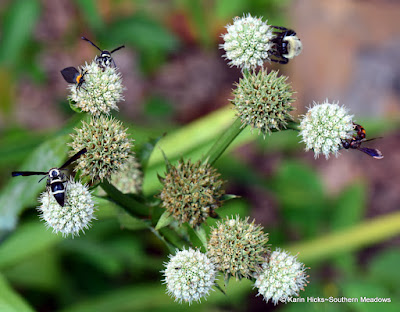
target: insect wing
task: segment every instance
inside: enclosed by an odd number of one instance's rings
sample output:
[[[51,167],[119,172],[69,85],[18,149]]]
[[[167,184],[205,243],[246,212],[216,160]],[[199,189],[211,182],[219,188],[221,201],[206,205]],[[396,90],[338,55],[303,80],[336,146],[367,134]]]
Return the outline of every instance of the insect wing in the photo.
[[[47,175],[48,173],[49,172],[44,172],[28,171],[15,171],[13,172],[12,173],[12,177],[20,176],[24,176],[41,175]]]
[[[76,68],[72,67],[68,67],[62,70],[61,69],[61,73],[64,79],[69,83],[77,83],[77,81],[76,80],[79,75],[79,71]]]
[[[384,157],[380,151],[376,149],[369,148],[363,147],[359,147],[358,149],[363,152],[376,159],[382,159]]]
[[[88,149],[84,148],[78,152],[66,161],[60,168],[61,169],[65,168],[66,167],[76,160],[83,154],[87,152],[87,150]]]

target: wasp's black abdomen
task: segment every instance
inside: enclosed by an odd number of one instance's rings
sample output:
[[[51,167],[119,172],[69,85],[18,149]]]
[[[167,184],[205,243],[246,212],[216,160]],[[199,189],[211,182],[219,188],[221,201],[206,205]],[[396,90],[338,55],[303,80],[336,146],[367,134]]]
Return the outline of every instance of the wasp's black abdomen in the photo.
[[[62,208],[64,206],[65,196],[65,188],[63,183],[61,182],[56,182],[50,185],[51,191],[53,195]]]

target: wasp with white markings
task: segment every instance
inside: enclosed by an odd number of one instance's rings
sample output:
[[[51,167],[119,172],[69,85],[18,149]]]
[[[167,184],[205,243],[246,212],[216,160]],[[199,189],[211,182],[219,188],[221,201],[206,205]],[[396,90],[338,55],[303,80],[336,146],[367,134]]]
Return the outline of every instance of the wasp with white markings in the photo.
[[[12,177],[21,176],[41,175],[45,175],[39,182],[43,180],[47,175],[47,183],[46,185],[60,206],[64,207],[65,201],[65,190],[66,176],[62,171],[73,162],[77,160],[81,155],[87,152],[86,148],[84,148],[78,152],[66,161],[61,167],[57,168],[51,168],[48,172],[28,171],[16,171],[12,172]]]
[[[100,55],[96,56],[95,60],[99,67],[104,71],[106,67],[112,66],[111,65],[116,68],[116,66],[115,62],[111,56],[111,54],[125,47],[125,45],[120,46],[116,48],[111,51],[106,50],[102,50],[96,45],[91,41],[85,37],[81,37],[81,39],[86,41],[90,43],[91,45],[95,47],[101,52]]]

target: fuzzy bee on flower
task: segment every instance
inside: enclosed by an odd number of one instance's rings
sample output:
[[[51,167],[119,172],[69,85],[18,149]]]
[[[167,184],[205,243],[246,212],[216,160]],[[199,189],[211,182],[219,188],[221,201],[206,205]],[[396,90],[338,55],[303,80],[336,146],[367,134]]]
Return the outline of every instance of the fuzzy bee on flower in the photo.
[[[229,65],[238,67],[244,69],[254,69],[259,66],[263,66],[265,61],[270,61],[282,64],[286,64],[292,59],[300,54],[303,46],[295,31],[279,26],[272,26],[263,21],[262,18],[253,17],[249,14],[246,16],[234,18],[234,23],[226,26],[228,32],[222,35],[224,43],[219,46],[227,52],[223,55],[229,61]]]

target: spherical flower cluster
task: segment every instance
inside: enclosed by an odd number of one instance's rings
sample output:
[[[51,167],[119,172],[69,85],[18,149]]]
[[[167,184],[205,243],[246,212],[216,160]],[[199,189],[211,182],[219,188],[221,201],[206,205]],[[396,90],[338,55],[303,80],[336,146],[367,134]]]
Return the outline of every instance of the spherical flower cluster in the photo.
[[[222,271],[226,277],[233,276],[240,279],[251,277],[260,267],[268,251],[267,241],[268,243],[268,234],[263,232],[263,228],[259,225],[255,225],[254,222],[248,223],[249,217],[242,221],[237,215],[237,217],[218,222],[214,228],[212,228],[208,245],[208,255],[218,270]]]
[[[112,174],[110,182],[119,190],[123,193],[130,193],[137,194],[141,192],[143,179],[143,175],[141,170],[140,165],[136,158],[131,154],[126,161],[116,173]]]
[[[65,199],[64,207],[60,206],[50,191],[43,192],[39,199],[41,205],[38,209],[40,213],[40,217],[46,222],[48,227],[52,227],[55,233],[61,232],[65,236],[71,234],[72,236],[79,235],[79,231],[89,228],[91,220],[95,219],[94,214],[94,204],[91,193],[89,192],[88,187],[71,179],[66,182]]]
[[[162,201],[162,206],[180,223],[188,222],[190,226],[194,227],[198,226],[205,221],[208,216],[214,216],[215,210],[221,206],[224,192],[222,188],[223,182],[220,178],[220,174],[207,163],[202,163],[199,161],[193,164],[190,160],[186,161],[180,160],[176,166],[170,166],[165,178],[161,178],[161,182],[164,184],[160,197]]]
[[[279,301],[286,302],[290,298],[294,296],[298,296],[300,290],[304,290],[304,288],[308,283],[304,265],[297,260],[297,256],[293,256],[286,252],[278,249],[272,253],[269,258],[262,266],[262,272],[255,274],[256,281],[255,282],[255,287],[258,288],[258,295],[262,295],[267,302],[271,299],[275,306]]]
[[[234,22],[233,25],[226,25],[227,33],[221,36],[225,42],[221,46],[227,53],[223,56],[230,61],[229,65],[246,69],[255,68],[258,66],[262,66],[265,61],[269,59],[269,52],[274,44],[271,41],[274,36],[270,26],[260,18],[252,17],[250,14],[246,16],[234,18]]]
[[[179,301],[179,303],[186,302],[190,304],[194,301],[199,301],[208,295],[214,284],[217,272],[214,265],[206,255],[197,250],[190,249],[187,250],[178,251],[175,256],[170,255],[170,261],[165,264],[166,268],[163,272],[165,277],[164,281],[167,286],[167,293],[175,298],[175,301]]]
[[[69,88],[71,92],[70,97],[73,106],[84,112],[88,112],[95,116],[102,114],[109,114],[111,109],[118,110],[117,103],[124,99],[122,94],[124,89],[122,82],[121,74],[117,70],[116,68],[110,66],[104,67],[104,70],[98,66],[94,60],[89,64],[82,66],[81,71],[84,75],[84,81],[78,89],[75,84],[71,84]]]
[[[75,170],[81,170],[83,175],[90,176],[92,180],[98,180],[109,179],[112,174],[118,171],[128,158],[131,152],[132,141],[128,136],[120,121],[102,115],[97,118],[93,118],[87,123],[83,120],[81,128],[75,129],[77,134],[71,134],[73,142],[69,144],[73,149],[71,152],[71,156],[86,146],[87,152],[80,157],[76,162]]]
[[[302,138],[302,142],[306,143],[306,151],[313,149],[316,158],[322,153],[328,160],[330,154],[334,154],[337,158],[338,152],[342,147],[342,140],[347,139],[352,137],[354,130],[352,119],[354,115],[348,115],[347,110],[336,103],[331,104],[327,101],[321,104],[313,102],[314,106],[308,109],[308,111],[301,120],[299,128],[301,129],[299,134]]]
[[[293,119],[289,112],[294,109],[291,104],[295,100],[292,98],[293,94],[290,84],[286,83],[287,77],[283,76],[278,76],[278,71],[272,71],[268,74],[265,70],[260,70],[257,74],[253,73],[244,73],[243,78],[240,79],[238,84],[236,84],[237,88],[233,91],[234,99],[231,101],[235,108],[244,126],[249,125],[264,136],[270,133],[273,129],[278,130],[286,128],[287,122]]]

